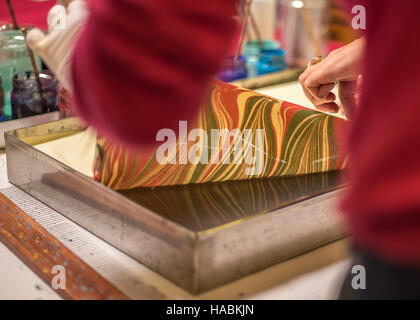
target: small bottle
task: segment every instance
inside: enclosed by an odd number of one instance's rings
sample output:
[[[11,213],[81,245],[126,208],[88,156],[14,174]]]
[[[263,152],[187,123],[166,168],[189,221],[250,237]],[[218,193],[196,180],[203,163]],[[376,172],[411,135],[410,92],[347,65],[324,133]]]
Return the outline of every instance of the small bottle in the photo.
[[[246,60],[245,56],[241,55],[236,60],[231,56],[226,60],[225,61],[221,70],[217,76],[218,79],[222,81],[229,82],[245,78],[247,77],[247,73]]]
[[[58,96],[58,81],[52,74],[46,73],[41,73],[40,77],[45,104],[45,106],[43,105],[38,85],[33,72],[27,72],[25,73],[18,73],[13,78],[13,87],[11,95],[12,111],[12,119],[18,119],[58,110],[57,102]]]
[[[262,75],[283,70],[286,69],[285,56],[284,50],[278,49],[270,49],[272,50],[266,49],[268,50],[261,50],[257,64],[257,71],[258,75]]]
[[[32,67],[23,35],[21,30],[15,30],[10,26],[0,26],[0,73],[2,77],[2,85],[4,92],[4,107],[3,112],[7,120],[11,120],[12,116],[11,97],[13,75],[19,72],[24,72],[32,70]],[[39,70],[41,69],[41,61],[39,57],[35,55],[35,60]]]
[[[244,46],[244,54],[247,60],[246,64],[247,66],[248,77],[252,78],[257,76],[271,72],[278,71],[284,69],[284,66],[280,69],[276,68],[272,68],[271,67],[269,71],[268,68],[264,68],[264,64],[259,63],[261,59],[266,60],[267,53],[271,56],[276,52],[283,55],[285,54],[279,49],[279,43],[275,41],[264,40],[260,43],[256,41],[247,41]]]

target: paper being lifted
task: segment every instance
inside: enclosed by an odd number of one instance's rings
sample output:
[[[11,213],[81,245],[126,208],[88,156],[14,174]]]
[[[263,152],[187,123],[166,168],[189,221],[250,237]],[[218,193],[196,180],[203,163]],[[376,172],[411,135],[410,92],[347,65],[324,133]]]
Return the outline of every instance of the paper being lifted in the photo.
[[[93,177],[93,164],[95,159],[97,138],[96,133],[93,129],[88,128],[82,132],[66,137],[40,144],[34,146],[35,148],[47,154],[53,158],[65,164],[73,169],[90,177]]]
[[[161,144],[153,150],[134,150],[102,138],[98,138],[94,170],[94,178],[113,189],[124,190],[139,187],[150,187],[249,179],[309,174],[344,169],[348,160],[343,148],[343,143],[349,124],[346,120],[322,113],[221,82],[215,81],[206,100],[202,104],[197,118],[193,123],[180,122],[179,133],[165,128],[156,135]]]

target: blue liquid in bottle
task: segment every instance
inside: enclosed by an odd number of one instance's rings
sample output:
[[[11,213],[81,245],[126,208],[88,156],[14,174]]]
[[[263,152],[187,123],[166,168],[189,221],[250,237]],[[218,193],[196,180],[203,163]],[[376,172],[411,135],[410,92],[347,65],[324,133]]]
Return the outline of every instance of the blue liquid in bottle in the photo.
[[[7,121],[12,119],[11,93],[12,89],[12,80],[15,73],[31,71],[32,67],[25,43],[24,36],[20,30],[7,30],[5,31],[0,31],[0,75],[2,78],[2,83],[4,98],[3,115]],[[41,62],[40,57],[35,57],[39,70],[41,69]]]

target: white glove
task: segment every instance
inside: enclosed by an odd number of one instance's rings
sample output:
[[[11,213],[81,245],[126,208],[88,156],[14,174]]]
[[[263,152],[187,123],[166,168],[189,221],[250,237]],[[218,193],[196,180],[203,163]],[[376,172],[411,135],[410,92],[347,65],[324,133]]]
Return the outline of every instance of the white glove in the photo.
[[[68,5],[67,9],[61,5],[56,5],[49,11],[48,18],[49,32],[46,36],[40,29],[34,29],[29,32],[27,38],[27,42],[30,48],[36,52],[44,61],[49,68],[56,76],[65,89],[72,91],[71,68],[71,61],[73,50],[83,27],[87,21],[88,13],[85,1],[79,0],[74,0]]]

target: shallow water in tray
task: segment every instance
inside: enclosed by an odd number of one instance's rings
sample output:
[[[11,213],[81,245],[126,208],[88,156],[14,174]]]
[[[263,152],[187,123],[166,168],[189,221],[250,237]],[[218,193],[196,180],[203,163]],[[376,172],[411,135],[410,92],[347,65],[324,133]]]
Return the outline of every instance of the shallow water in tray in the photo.
[[[202,231],[260,214],[264,214],[298,201],[336,189],[343,185],[343,172],[331,172],[291,177],[260,179],[214,183],[198,184],[179,186],[151,188],[138,188],[119,192],[139,204],[194,231]]]

